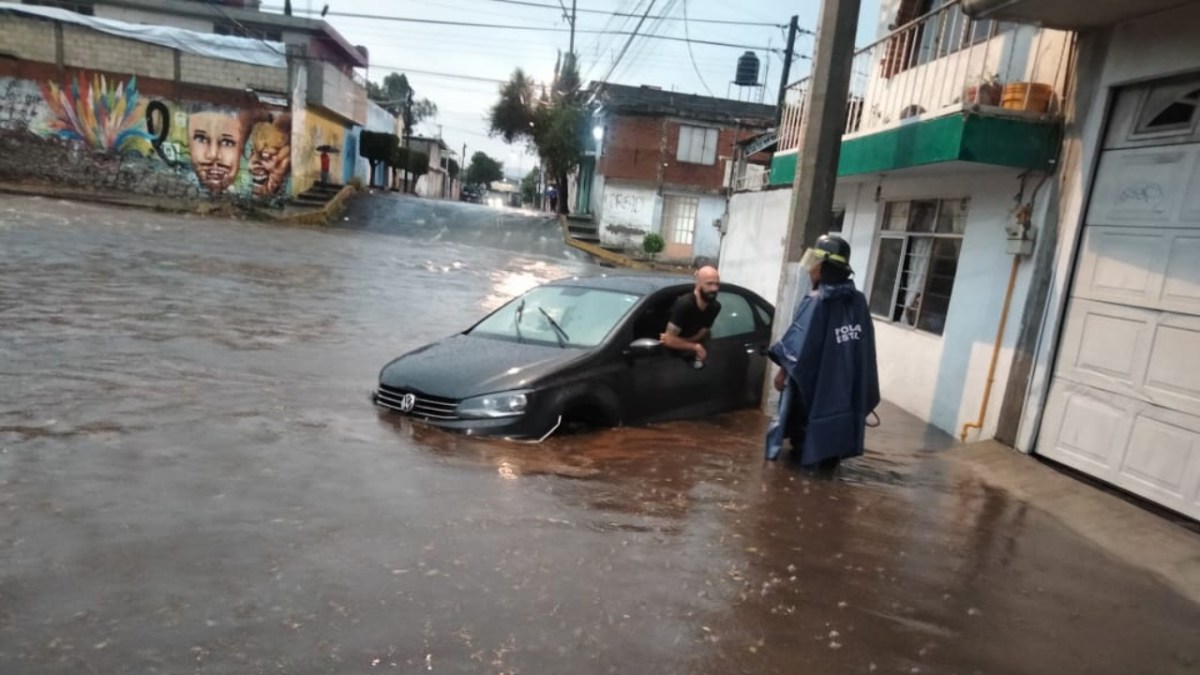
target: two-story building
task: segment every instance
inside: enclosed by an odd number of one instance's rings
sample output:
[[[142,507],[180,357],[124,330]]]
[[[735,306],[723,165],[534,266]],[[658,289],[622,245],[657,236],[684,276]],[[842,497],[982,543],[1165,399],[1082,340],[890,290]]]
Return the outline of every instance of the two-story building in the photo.
[[[59,7],[92,17],[136,24],[167,26],[198,32],[255,39],[267,44],[282,44],[291,63],[291,91],[262,92],[290,102],[291,164],[290,192],[294,195],[302,193],[319,180],[321,149],[329,150],[331,175],[341,178],[355,165],[358,156],[354,129],[368,123],[366,81],[356,70],[369,66],[366,49],[352,45],[337,31],[323,20],[261,11],[261,0],[23,0],[24,4]]]
[[[448,173],[447,160],[456,155],[440,137],[426,137],[414,136],[407,139],[408,146],[412,151],[423,152],[428,156],[428,167],[425,174],[410,180],[410,187],[415,194],[428,198],[448,198],[451,187]]]
[[[1031,254],[1051,203],[1066,83],[1074,47],[1073,33],[967,17],[959,0],[883,0],[881,12],[882,35],[854,55],[834,210],[826,230],[839,231],[852,245],[856,282],[868,297],[875,318],[881,385],[886,398],[957,437],[965,424],[977,422],[986,400],[983,428],[970,437],[996,436],[1015,341],[1023,328],[1021,318],[1037,270]],[[777,297],[800,135],[809,84],[807,78],[788,86],[776,150],[766,184],[733,195],[721,266],[723,279],[748,286],[769,298]]]
[[[640,251],[646,234],[657,233],[666,241],[662,259],[689,262],[700,255],[716,259],[720,249],[722,220],[726,212],[729,181],[728,164],[734,155],[736,144],[773,126],[775,110],[772,106],[672,92],[649,86],[635,87],[603,83],[589,90],[596,103],[593,120],[596,150],[581,167],[575,212],[592,214],[600,242],[605,247]]]
[[[831,226],[851,242],[856,281],[868,297],[875,320],[883,397],[963,440],[991,438],[1064,464],[1192,517],[1200,516],[1200,170],[1200,51],[1194,45],[1194,26],[1200,25],[1200,2],[1180,0],[1110,1],[1048,0],[884,0],[879,39],[855,55]],[[733,195],[722,276],[775,298],[808,82],[791,85],[771,171],[763,184]]]
[[[1058,174],[1044,189],[1053,199],[1049,212],[1033,221],[1039,235],[1024,312],[1013,317],[1019,328],[1000,417],[1005,441],[1194,518],[1200,518],[1200,52],[1194,36],[1200,23],[1200,2],[1181,0],[1005,0],[964,0],[967,12],[983,21],[1011,21],[1076,31],[1078,39]]]

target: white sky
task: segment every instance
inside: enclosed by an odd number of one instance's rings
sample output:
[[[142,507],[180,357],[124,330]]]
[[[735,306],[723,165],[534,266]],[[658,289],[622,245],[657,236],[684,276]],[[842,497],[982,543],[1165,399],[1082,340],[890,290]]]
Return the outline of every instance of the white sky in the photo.
[[[521,147],[505,145],[501,140],[488,137],[485,117],[496,96],[498,84],[410,72],[429,71],[503,80],[518,66],[540,81],[551,80],[558,50],[568,51],[569,33],[535,32],[384,21],[330,15],[326,19],[352,43],[368,47],[370,54],[369,80],[379,81],[392,71],[406,72],[418,96],[431,99],[439,106],[438,118],[421,124],[421,133],[437,134],[439,124],[446,143],[459,154],[465,142],[468,156],[480,149],[504,163],[507,174],[517,176],[537,164]],[[765,55],[768,46],[782,51],[787,42],[785,29],[762,26],[722,25],[693,21],[707,19],[787,24],[792,14],[799,15],[801,29],[816,30],[819,0],[655,0],[652,16],[669,9],[672,20],[657,22],[648,19],[640,32],[685,37],[684,2],[691,22],[685,27],[693,40],[709,40],[757,47],[768,86],[764,102],[774,103],[782,65],[781,57]],[[634,42],[609,81],[630,85],[649,84],[688,93],[738,97],[736,90],[728,88],[743,49],[703,45],[691,47],[702,79],[695,72],[685,43],[638,38]],[[561,10],[513,5],[490,0],[292,0],[295,11],[318,10],[328,2],[330,11],[501,25],[525,25],[568,29]],[[627,37],[581,33],[575,40],[585,81],[602,78]],[[577,30],[632,30],[638,19],[582,12],[578,15]],[[641,14],[650,0],[577,0],[578,9]],[[879,0],[863,0],[858,45],[873,41],[879,22]],[[810,55],[814,42],[811,36],[800,35],[796,53]],[[793,65],[792,81],[807,73],[810,62],[802,60]],[[263,10],[281,12],[282,0],[265,0]],[[559,0],[528,0],[555,5]]]

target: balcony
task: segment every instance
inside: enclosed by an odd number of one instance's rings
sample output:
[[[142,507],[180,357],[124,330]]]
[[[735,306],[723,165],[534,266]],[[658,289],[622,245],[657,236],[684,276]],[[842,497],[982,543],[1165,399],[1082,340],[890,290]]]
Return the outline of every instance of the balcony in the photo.
[[[854,54],[839,176],[879,172],[951,161],[964,161],[1022,168],[1047,167],[1056,155],[1061,106],[1075,40],[1071,33],[969,18],[962,10],[962,0],[957,0],[917,19]],[[788,86],[779,135],[779,147],[772,167],[771,184],[786,184],[794,177],[796,152],[800,144],[800,129],[808,99],[809,79]]]
[[[365,80],[356,74],[352,76],[345,74],[332,64],[319,61],[310,61],[308,65],[308,87],[307,102],[311,105],[319,106],[357,125],[365,125],[367,120],[367,89]]]

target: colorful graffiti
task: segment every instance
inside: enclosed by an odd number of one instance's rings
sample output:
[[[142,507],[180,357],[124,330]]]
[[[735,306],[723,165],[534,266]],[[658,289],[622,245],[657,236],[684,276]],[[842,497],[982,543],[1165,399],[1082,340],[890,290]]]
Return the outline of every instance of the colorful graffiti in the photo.
[[[113,182],[133,191],[242,199],[261,202],[275,202],[288,196],[292,171],[291,116],[286,109],[262,105],[245,108],[204,103],[149,100],[140,94],[136,77],[117,82],[100,75],[76,75],[63,82],[38,83],[0,78],[4,101],[0,103],[0,131],[13,132],[7,147],[37,146],[37,138],[44,144],[20,155],[22,159],[0,157],[0,173],[31,174],[72,183],[88,179],[89,172],[103,165],[124,176]],[[71,147],[84,148],[92,151],[91,155],[65,151]],[[41,163],[52,163],[51,157],[60,167],[36,166]]]
[[[96,75],[91,78],[77,77],[60,87],[57,83],[47,82],[41,88],[42,97],[49,110],[48,131],[60,139],[80,141],[95,149],[147,155],[151,148],[149,135],[145,129],[143,115],[143,102],[139,101],[135,76],[127,82],[109,83],[104,75]]]

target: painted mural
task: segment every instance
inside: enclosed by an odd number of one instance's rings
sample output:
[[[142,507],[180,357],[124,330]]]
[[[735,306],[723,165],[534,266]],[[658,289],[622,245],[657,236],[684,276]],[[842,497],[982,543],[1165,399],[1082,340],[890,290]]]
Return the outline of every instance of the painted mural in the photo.
[[[62,81],[40,82],[0,77],[0,139],[6,152],[0,152],[0,173],[20,178],[48,179],[67,184],[120,189],[140,193],[195,199],[226,199],[270,203],[287,198],[292,167],[290,114],[284,109],[261,105],[250,109],[206,103],[150,100],[140,94],[136,77],[116,82],[101,75],[73,75]]]
[[[315,109],[308,109],[304,115],[303,131],[294,154],[294,180],[299,190],[304,190],[319,181],[322,150],[329,154],[331,179],[337,182],[343,175],[343,167],[346,129],[341,122],[325,116]]]

